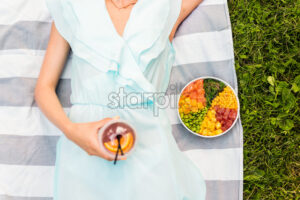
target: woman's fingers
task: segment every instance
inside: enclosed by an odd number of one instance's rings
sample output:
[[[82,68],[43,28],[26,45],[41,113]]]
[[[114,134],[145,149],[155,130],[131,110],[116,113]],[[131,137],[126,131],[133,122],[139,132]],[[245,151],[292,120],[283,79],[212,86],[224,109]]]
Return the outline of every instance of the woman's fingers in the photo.
[[[113,161],[115,158],[115,153],[114,155],[110,154],[109,154],[106,152],[101,151],[100,146],[99,148],[99,144],[98,141],[96,145],[96,143],[94,144],[93,145],[93,149],[95,153],[95,155],[103,158],[109,161]],[[117,160],[125,160],[128,158],[125,156],[126,157],[122,156],[121,158],[119,155]]]
[[[109,118],[105,118],[101,120],[94,122],[92,122],[94,127],[89,127],[95,130],[92,130],[93,134],[89,135],[88,147],[88,151],[87,151],[89,155],[96,156],[100,157],[109,161],[113,161],[115,159],[115,155],[113,154],[109,154],[108,152],[104,151],[100,148],[100,143],[98,136],[98,130],[104,126],[107,123],[112,120],[116,120],[120,118],[119,116],[114,116],[116,117]],[[125,160],[126,158],[127,157],[119,156],[118,155],[118,160]]]
[[[68,138],[76,144],[85,151],[88,155],[100,157],[109,161],[113,161],[115,157],[115,155],[113,154],[109,154],[109,152],[101,149],[100,146],[100,142],[98,136],[98,134],[99,128],[103,127],[106,123],[113,119],[119,119],[119,115],[115,117],[111,118],[106,118],[99,121],[94,122],[82,123],[76,123],[75,122],[74,127],[70,133]],[[122,159],[124,159],[119,157],[118,160]]]
[[[126,155],[125,157],[122,157],[118,160],[126,160],[127,159]]]
[[[104,152],[101,150],[99,142],[98,137],[97,137],[93,139],[92,140],[90,144],[90,148],[91,147],[93,153],[92,154],[96,156],[98,156],[105,159],[109,161],[113,161],[114,160],[114,156],[110,155],[106,152]]]
[[[101,120],[100,120],[96,122],[95,121],[97,128],[101,128],[102,127],[108,122],[112,120],[112,118],[105,118]]]
[[[120,119],[120,116],[116,116],[111,119],[117,120]]]
[[[105,118],[96,122],[96,125],[98,129],[102,127],[108,122],[112,120],[116,120],[120,118],[119,116],[116,116],[112,118]]]

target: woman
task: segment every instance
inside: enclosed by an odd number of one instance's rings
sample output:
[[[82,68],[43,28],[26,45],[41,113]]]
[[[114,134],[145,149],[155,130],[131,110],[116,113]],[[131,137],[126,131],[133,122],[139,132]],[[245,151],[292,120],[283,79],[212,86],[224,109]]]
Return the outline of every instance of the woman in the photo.
[[[121,88],[128,94],[135,93],[149,93],[164,92],[167,87],[175,52],[170,42],[172,40],[178,26],[200,2],[200,0],[91,0],[87,1],[77,0],[47,0],[47,5],[54,20],[47,50],[37,83],[35,91],[35,98],[39,106],[48,119],[64,133],[59,140],[57,146],[57,156],[55,168],[54,193],[55,200],[153,200],[200,200],[205,198],[205,185],[202,177],[196,166],[180,152],[172,135],[170,123],[164,110],[160,110],[159,116],[155,116],[152,109],[156,104],[155,100],[141,100],[136,103],[129,103],[122,107],[111,108],[109,98],[110,94],[119,92]],[[134,152],[124,160],[120,160],[116,165],[112,165],[113,158],[101,151],[97,137],[97,132],[102,126],[113,118],[120,118],[128,121],[135,126],[138,136],[136,147]],[[68,115],[65,114],[55,92],[56,86],[71,47],[73,53],[71,73],[71,85],[72,93],[70,98],[72,106]],[[135,109],[140,105],[147,105],[143,108]]]

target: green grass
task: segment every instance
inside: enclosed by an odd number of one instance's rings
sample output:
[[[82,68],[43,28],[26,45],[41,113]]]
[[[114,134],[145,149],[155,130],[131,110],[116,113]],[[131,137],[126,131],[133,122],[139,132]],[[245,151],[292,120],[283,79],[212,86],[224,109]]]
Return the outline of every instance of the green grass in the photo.
[[[300,52],[299,44],[300,34],[299,18],[300,14],[300,0],[229,0],[229,6],[233,30],[236,65],[239,85],[239,95],[241,103],[241,115],[244,132],[244,199],[299,199],[300,172],[299,165],[299,150],[300,116],[299,112],[300,86],[300,66],[299,62]]]

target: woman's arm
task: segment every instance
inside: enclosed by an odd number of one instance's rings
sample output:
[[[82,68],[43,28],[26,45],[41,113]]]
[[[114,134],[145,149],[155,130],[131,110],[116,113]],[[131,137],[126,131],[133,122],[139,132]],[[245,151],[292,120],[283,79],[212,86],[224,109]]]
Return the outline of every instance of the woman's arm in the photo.
[[[61,130],[65,133],[68,133],[70,129],[72,124],[71,122],[65,113],[60,103],[55,91],[58,82],[61,74],[63,70],[70,48],[68,43],[61,37],[53,22],[52,26],[48,45],[44,59],[37,82],[35,90],[35,99],[38,105],[48,119],[53,123]]]
[[[112,118],[107,118],[98,121],[86,123],[73,123],[65,113],[55,91],[66,61],[70,48],[68,43],[59,33],[56,28],[54,22],[52,25],[49,42],[35,89],[35,99],[39,107],[47,118],[63,132],[66,136],[69,139],[78,145],[90,155],[95,155],[110,160],[114,159],[100,150],[97,133],[100,128]]]
[[[204,0],[182,0],[182,4],[180,14],[175,24],[169,37],[170,41],[172,41],[176,32],[176,31],[178,27],[187,16]]]

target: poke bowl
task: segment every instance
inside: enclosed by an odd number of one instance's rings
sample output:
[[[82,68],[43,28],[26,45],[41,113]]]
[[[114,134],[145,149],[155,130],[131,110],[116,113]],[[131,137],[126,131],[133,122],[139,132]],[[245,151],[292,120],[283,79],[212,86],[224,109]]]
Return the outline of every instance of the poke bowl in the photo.
[[[239,115],[239,100],[233,88],[226,82],[218,78],[212,77],[200,77],[191,81],[182,89],[178,99],[178,116],[183,126],[190,132],[195,135],[206,138],[214,138],[226,134],[235,124]]]

